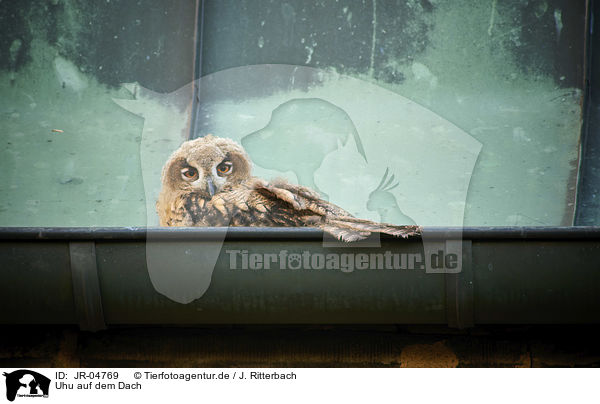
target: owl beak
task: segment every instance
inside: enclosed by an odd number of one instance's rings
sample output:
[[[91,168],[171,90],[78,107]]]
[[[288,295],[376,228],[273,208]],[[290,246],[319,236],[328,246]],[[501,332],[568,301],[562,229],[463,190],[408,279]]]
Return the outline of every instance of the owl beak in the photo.
[[[214,196],[216,190],[212,179],[210,178],[209,177],[206,181],[207,185],[207,191],[211,197]]]

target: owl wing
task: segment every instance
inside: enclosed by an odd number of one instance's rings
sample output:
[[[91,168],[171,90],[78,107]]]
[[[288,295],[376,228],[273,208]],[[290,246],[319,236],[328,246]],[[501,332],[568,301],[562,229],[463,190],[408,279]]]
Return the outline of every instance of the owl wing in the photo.
[[[304,226],[317,227],[333,235],[337,238],[344,241],[354,241],[366,238],[373,232],[385,233],[404,238],[420,234],[420,226],[399,226],[356,218],[346,211],[334,204],[320,198],[319,194],[308,188],[298,185],[290,184],[284,180],[278,180],[268,183],[264,180],[256,179],[252,185],[255,194],[254,201],[259,203],[265,214],[269,212],[270,217],[277,221],[281,221],[283,226]]]
[[[352,217],[352,215],[338,206],[322,199],[318,193],[309,188],[299,185],[291,184],[282,179],[277,179],[269,183],[261,179],[257,179],[252,183],[255,190],[271,200],[274,198],[289,204],[297,211],[303,212],[308,211],[320,216],[337,216]]]
[[[274,183],[268,183],[260,179],[252,178],[248,182],[217,194],[202,208],[195,225],[206,226],[242,226],[265,227],[294,227],[309,226],[309,222],[318,222],[325,211],[317,205],[318,195],[307,188],[294,186],[278,182]]]

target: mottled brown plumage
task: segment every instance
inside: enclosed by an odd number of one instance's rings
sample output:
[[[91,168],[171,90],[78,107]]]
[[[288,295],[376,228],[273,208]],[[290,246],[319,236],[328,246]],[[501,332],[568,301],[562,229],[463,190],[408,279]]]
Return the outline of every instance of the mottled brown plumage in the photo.
[[[404,237],[419,234],[418,226],[398,226],[370,221],[356,218],[341,208],[320,198],[316,192],[303,186],[291,184],[282,179],[269,182],[251,176],[251,161],[241,146],[232,140],[209,136],[185,142],[172,155],[163,168],[161,193],[156,204],[161,226],[200,226],[207,227],[218,226],[295,227],[318,227],[343,241],[354,241],[366,238],[374,231]]]

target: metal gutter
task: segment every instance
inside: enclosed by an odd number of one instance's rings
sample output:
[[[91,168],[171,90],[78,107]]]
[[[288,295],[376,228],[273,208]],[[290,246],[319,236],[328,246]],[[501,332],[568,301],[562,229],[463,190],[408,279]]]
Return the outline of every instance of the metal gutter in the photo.
[[[425,240],[462,240],[463,267],[461,273],[427,273],[422,269],[357,269],[350,272],[307,268],[295,270],[277,268],[252,270],[231,267],[227,250],[242,250],[252,254],[302,253],[319,254],[423,254],[424,243],[419,239],[380,238],[380,247],[329,247],[323,243],[322,232],[314,229],[278,228],[0,228],[0,324],[79,324],[83,330],[96,330],[115,325],[269,324],[443,324],[459,328],[482,324],[587,324],[600,322],[600,227],[466,228],[425,227]],[[180,269],[182,262],[202,265],[202,251],[216,246],[218,255],[207,291],[200,297],[187,304],[178,303],[157,292],[149,275],[149,248],[162,248],[167,257],[167,271]]]

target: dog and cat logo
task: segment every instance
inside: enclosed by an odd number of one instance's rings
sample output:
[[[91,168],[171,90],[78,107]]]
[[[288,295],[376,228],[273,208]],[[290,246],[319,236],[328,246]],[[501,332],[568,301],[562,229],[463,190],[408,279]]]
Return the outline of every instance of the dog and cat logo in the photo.
[[[6,387],[6,397],[10,402],[14,401],[16,397],[48,397],[51,380],[45,376],[37,372],[29,370],[22,369],[8,373],[4,372]]]

